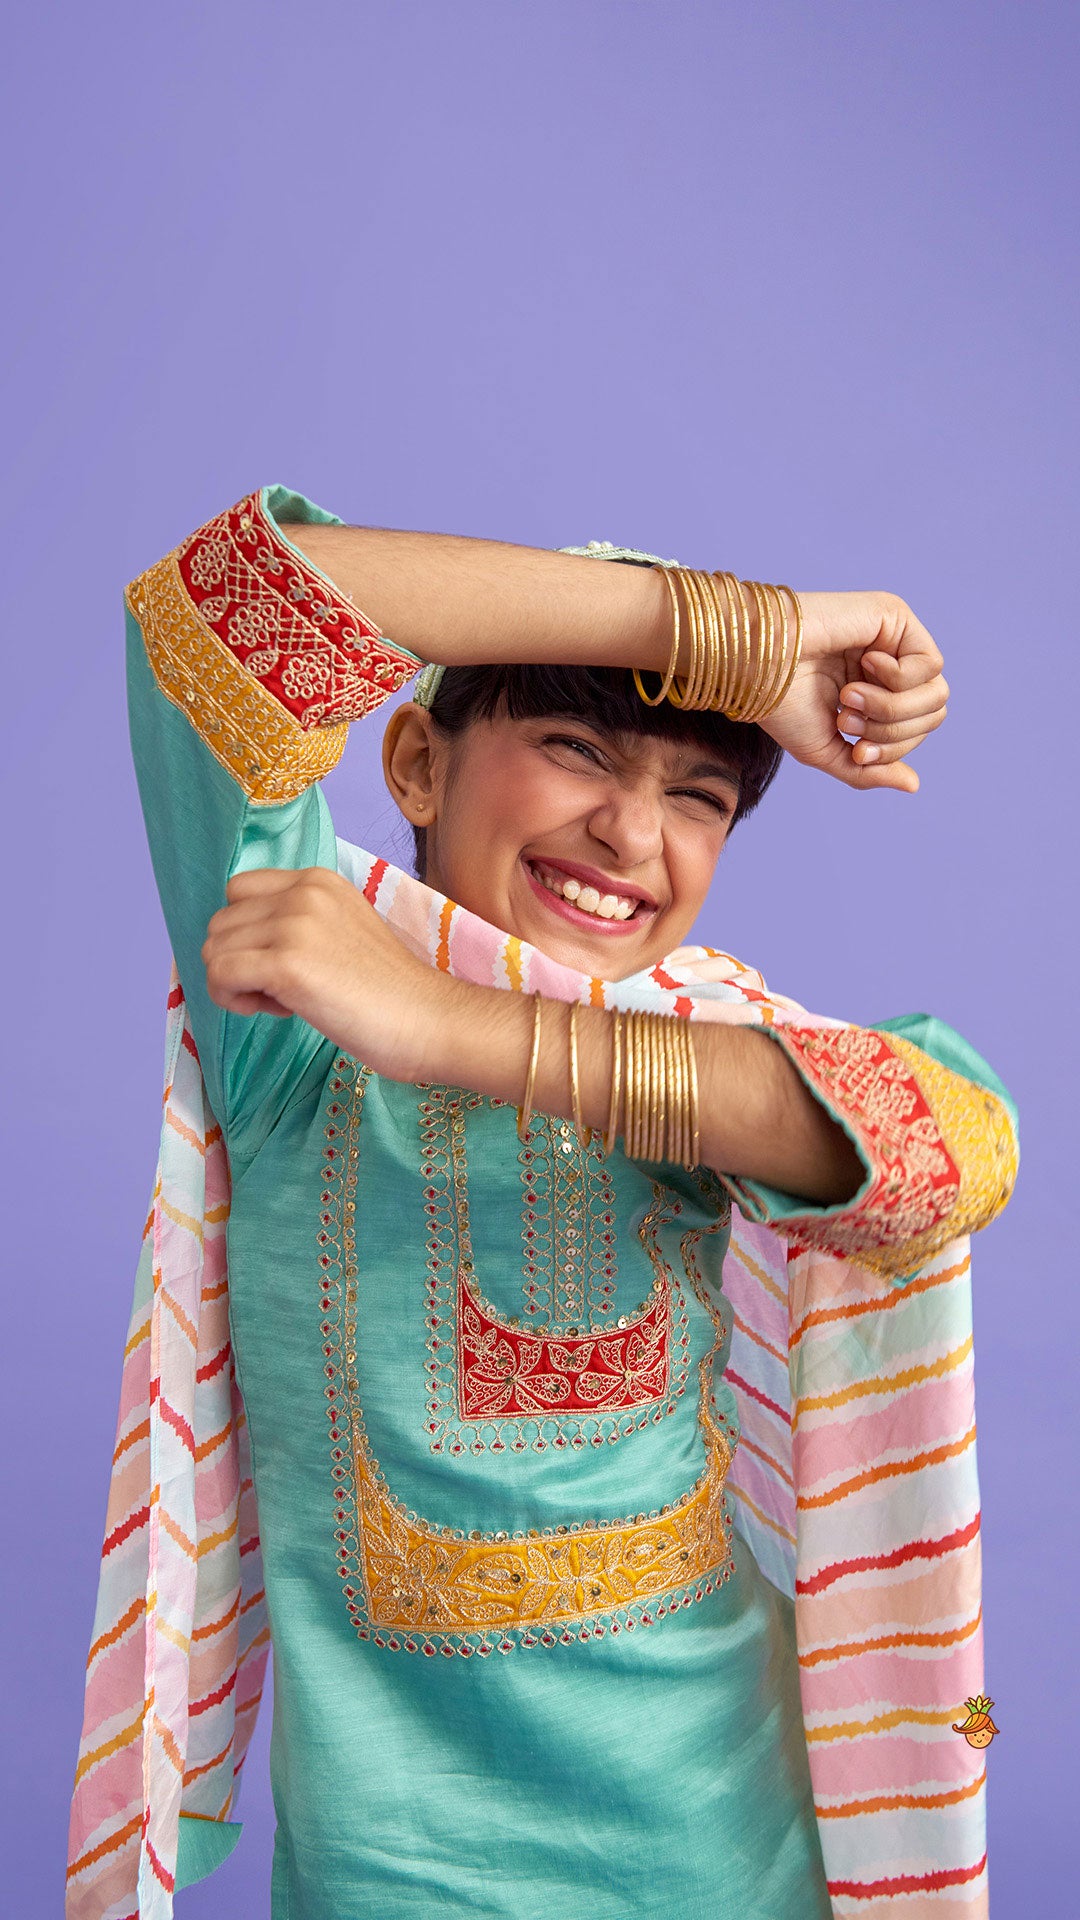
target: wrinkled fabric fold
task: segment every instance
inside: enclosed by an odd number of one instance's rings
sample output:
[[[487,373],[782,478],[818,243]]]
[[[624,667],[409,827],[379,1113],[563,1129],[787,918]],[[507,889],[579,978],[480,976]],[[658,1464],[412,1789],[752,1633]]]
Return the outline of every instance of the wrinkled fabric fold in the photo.
[[[930,1913],[975,1919],[986,1912],[982,1758],[950,1731],[960,1701],[982,1689],[978,1488],[975,1468],[968,1241],[959,1237],[899,1282],[736,1218],[722,1280],[736,1317],[726,1378],[737,1402],[742,1435],[730,1477],[739,1530],[768,1580],[794,1603],[805,1738],[834,1915]],[[174,968],[169,999],[160,1155],[129,1333],[70,1839],[68,1920],[169,1920],[175,1888],[181,1815],[229,1820],[259,1698],[268,1642],[252,1477],[229,1340],[226,1246],[230,1172]],[[384,861],[338,841],[338,867],[425,962],[475,983],[594,1005],[661,1011],[692,1019],[841,1031],[842,1027],[768,993],[759,975],[701,947],[682,948],[647,973],[614,984],[584,977],[485,923]]]

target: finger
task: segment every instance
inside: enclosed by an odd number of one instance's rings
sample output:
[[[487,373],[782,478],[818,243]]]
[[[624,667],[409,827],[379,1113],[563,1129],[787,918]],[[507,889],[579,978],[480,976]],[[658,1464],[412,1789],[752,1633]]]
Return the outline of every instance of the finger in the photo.
[[[925,738],[943,723],[947,713],[943,707],[937,713],[899,722],[884,721],[880,722],[869,721],[862,715],[842,712],[838,715],[837,726],[839,733],[879,744],[899,742],[915,743]]]
[[[207,989],[211,999],[228,1010],[247,1012],[263,1010],[263,1001],[268,1002],[266,1010],[276,1010],[287,1016],[291,1011],[282,995],[288,990],[279,952],[250,946],[228,951],[216,950],[210,955],[206,968]]]
[[[258,897],[288,890],[302,880],[308,870],[260,868],[246,870],[230,877],[226,885],[226,897],[229,902]]]
[[[816,753],[811,765],[854,788],[867,790],[882,787],[913,793],[918,792],[920,782],[916,773],[903,760],[878,762],[874,755],[881,752],[860,742],[853,748],[837,733],[828,747]]]
[[[931,643],[931,652],[925,652],[914,650],[893,655],[879,648],[870,649],[863,653],[860,660],[862,672],[869,684],[875,683],[891,692],[897,692],[926,685],[941,675],[943,662],[939,650]]]
[[[918,792],[920,784],[918,775],[904,760],[891,762],[864,764],[853,761],[848,769],[840,772],[839,776],[846,784],[860,790],[890,789],[913,794]]]
[[[907,758],[916,751],[922,743],[922,735],[914,739],[880,744],[863,741],[856,742],[852,749],[853,763],[862,767],[892,764]]]
[[[232,937],[246,929],[283,928],[299,924],[310,918],[310,903],[305,903],[303,896],[297,892],[294,905],[289,895],[294,891],[274,888],[247,895],[214,912],[207,924],[207,935],[215,938]]]
[[[216,1004],[221,1006],[227,1011],[248,1016],[260,1013],[265,1013],[282,1018],[292,1018],[289,1008],[264,993],[253,992],[231,994],[220,997],[212,994]]]
[[[897,721],[910,719],[947,707],[951,688],[940,673],[930,681],[914,687],[893,690],[866,682],[852,681],[841,689],[839,704],[847,710],[864,714],[870,719],[880,721]]]

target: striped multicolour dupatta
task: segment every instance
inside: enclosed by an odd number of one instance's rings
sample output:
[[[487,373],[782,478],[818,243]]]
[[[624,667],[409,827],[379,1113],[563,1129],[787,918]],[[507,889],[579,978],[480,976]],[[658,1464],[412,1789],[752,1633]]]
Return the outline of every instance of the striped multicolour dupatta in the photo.
[[[767,1576],[794,1600],[804,1716],[821,1840],[835,1915],[881,1920],[973,1920],[987,1912],[982,1758],[951,1730],[961,1702],[982,1690],[978,1487],[974,1456],[972,1343],[967,1240],[956,1240],[900,1286],[854,1263],[790,1248],[779,1234],[736,1216],[723,1282],[736,1314],[727,1379],[737,1395],[742,1432],[731,1478],[739,1527]],[[203,1870],[228,1853],[238,1829],[228,1823],[260,1695],[268,1643],[253,1492],[229,1348],[225,1230],[230,1200],[226,1150],[209,1105],[176,971],[169,996],[162,1145],[129,1333],[70,1841],[68,1920],[167,1920],[172,1912],[181,1813],[206,1823],[196,1834]],[[406,944],[432,964],[477,983],[599,1005],[647,1008],[701,1020],[838,1029],[767,993],[759,975],[703,947],[680,948],[645,980],[605,984],[562,967],[374,857],[339,841],[339,865]]]

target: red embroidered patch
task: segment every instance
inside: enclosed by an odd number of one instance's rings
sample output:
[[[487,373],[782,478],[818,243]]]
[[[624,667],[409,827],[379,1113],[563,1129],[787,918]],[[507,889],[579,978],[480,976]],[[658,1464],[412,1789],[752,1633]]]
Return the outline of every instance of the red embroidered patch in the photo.
[[[542,1335],[509,1326],[486,1312],[461,1271],[458,1276],[458,1356],[459,1404],[463,1418],[478,1420],[517,1414],[617,1411],[660,1400],[668,1391],[670,1326],[667,1294],[660,1295],[631,1325],[601,1333]]]
[[[207,524],[183,543],[174,555],[185,589],[202,622],[305,730],[360,718],[399,690],[418,671],[416,662],[400,652],[350,601],[287,543],[262,505],[260,495],[254,493]]]
[[[870,1160],[873,1173],[871,1188],[857,1208],[819,1223],[802,1216],[789,1230],[793,1239],[845,1253],[858,1249],[864,1240],[882,1247],[904,1242],[931,1229],[956,1206],[961,1174],[949,1151],[933,1111],[908,1063],[891,1047],[887,1037],[872,1030],[853,1027],[823,1029],[786,1026],[775,1030],[779,1041],[831,1109],[852,1127]]]

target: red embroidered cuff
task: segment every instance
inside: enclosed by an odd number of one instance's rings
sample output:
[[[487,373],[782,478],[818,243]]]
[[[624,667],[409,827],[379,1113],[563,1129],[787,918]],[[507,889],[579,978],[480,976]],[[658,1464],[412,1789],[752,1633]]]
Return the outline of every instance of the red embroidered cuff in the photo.
[[[815,1248],[892,1275],[910,1273],[950,1242],[987,1224],[1003,1208],[1015,1180],[1017,1157],[1015,1134],[1005,1105],[994,1093],[944,1066],[907,1040],[856,1027],[814,1028],[778,1026],[769,1030],[807,1083],[853,1140],[869,1172],[857,1196],[837,1208],[813,1208],[750,1181],[728,1182],[747,1217],[777,1226],[796,1247]]]
[[[294,797],[332,768],[343,749],[348,723],[365,715],[401,689],[423,663],[393,643],[284,537],[270,510],[271,489],[262,489],[216,517],[129,585],[127,600],[141,627],[149,659],[162,692],[186,712],[205,743],[254,801],[271,805]]]

